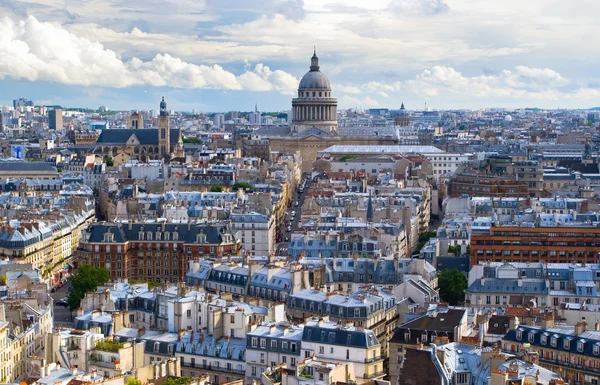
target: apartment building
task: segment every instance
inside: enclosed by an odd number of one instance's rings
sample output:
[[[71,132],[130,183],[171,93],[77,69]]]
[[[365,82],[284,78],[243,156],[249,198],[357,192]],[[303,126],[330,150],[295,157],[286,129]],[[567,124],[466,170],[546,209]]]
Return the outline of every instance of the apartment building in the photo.
[[[356,327],[370,329],[374,332],[381,345],[383,355],[388,357],[387,346],[399,319],[396,298],[391,291],[380,287],[365,285],[359,287],[356,291],[350,294],[335,292],[328,293],[311,289],[301,290],[290,295],[287,304],[287,315],[292,319],[302,322],[308,318],[328,316],[331,321],[346,324],[350,324]]]
[[[268,256],[275,252],[276,230],[275,216],[268,213],[261,213],[240,209],[242,210],[235,210],[230,214],[231,228],[235,235],[241,242],[241,246],[244,250],[252,252],[255,255]]]
[[[594,384],[600,382],[600,328],[597,322],[590,331],[585,321],[581,321],[574,325],[554,325],[550,323],[540,327],[520,325],[516,322],[511,323],[511,329],[502,340],[502,349],[507,352],[516,353],[520,352],[525,355],[535,355],[535,359],[539,361],[539,365],[557,374],[568,383],[583,384]]]
[[[91,222],[94,216],[93,202],[81,198],[77,209],[70,211],[65,207],[65,214],[53,215],[47,215],[47,220],[42,218],[21,220],[9,220],[0,224],[0,256],[18,263],[30,264],[41,271],[46,275],[63,267],[60,262],[71,258],[79,243],[81,230]]]
[[[375,334],[372,330],[360,328],[350,325],[346,325],[320,318],[310,320],[304,324],[301,349],[303,358],[315,357],[325,360],[333,360],[353,364],[357,383],[364,383],[374,380],[381,379],[387,374],[384,370],[384,358],[381,352],[381,346]]]
[[[251,330],[247,333],[246,342],[246,371],[245,376],[249,379],[260,379],[263,373],[269,368],[276,367],[278,364],[285,363],[289,369],[295,369],[303,356],[301,356],[304,325],[300,325],[296,326],[285,323],[268,322],[259,325],[251,324]]]
[[[471,236],[471,249],[470,256],[471,266],[487,261],[502,262],[531,262],[542,261],[548,263],[596,263],[600,252],[600,228],[593,225],[597,220],[596,215],[580,215],[574,216],[567,214],[561,216],[557,214],[546,214],[554,218],[558,217],[565,220],[544,223],[545,215],[540,214],[535,224],[530,223],[516,224],[508,226],[493,226],[488,230],[473,230]],[[578,225],[573,219],[584,216],[590,219],[588,223],[580,221]]]
[[[463,336],[466,336],[468,331],[468,323],[467,310],[458,308],[447,308],[437,307],[430,310],[425,314],[404,323],[397,328],[389,342],[389,369],[390,383],[397,384],[401,374],[401,370],[408,353],[413,349],[426,344],[433,343],[437,345],[452,342],[459,342]]]
[[[126,277],[158,282],[178,282],[185,279],[189,260],[201,257],[219,257],[239,254],[241,246],[228,225],[216,222],[212,223],[176,223],[158,222],[133,223],[99,222],[91,224],[83,233],[78,250],[78,262],[105,267],[114,279]]]

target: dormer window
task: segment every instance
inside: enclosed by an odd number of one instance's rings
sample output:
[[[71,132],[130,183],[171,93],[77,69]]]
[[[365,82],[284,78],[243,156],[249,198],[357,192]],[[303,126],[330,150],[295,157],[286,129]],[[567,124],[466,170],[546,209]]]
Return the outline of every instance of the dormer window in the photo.
[[[148,231],[147,234],[147,238],[145,239],[151,241],[152,239],[152,232]]]
[[[579,341],[577,345],[577,348],[578,352],[583,352],[584,348],[584,343],[583,341]]]
[[[533,342],[534,340],[534,333],[529,332],[531,333],[528,334],[528,338],[529,342]]]
[[[154,345],[154,352],[158,352],[159,350],[160,343],[159,342],[155,342]]]
[[[596,355],[600,355],[600,345],[596,344],[595,343],[593,350],[593,354]]]
[[[516,336],[517,340],[521,340],[522,338],[522,331],[520,330],[518,330],[516,334]]]
[[[154,238],[158,241],[162,240],[161,239],[161,233],[157,231],[156,234],[156,238]]]
[[[426,343],[428,341],[428,337],[427,333],[423,333],[421,338],[421,342],[424,343]]]
[[[546,335],[542,335],[541,338],[541,344],[546,345],[547,343],[547,337]]]
[[[552,337],[551,340],[551,345],[552,347],[556,347],[557,345],[557,339],[556,337]]]
[[[175,232],[173,234],[173,241],[178,241],[178,234],[179,233]]]
[[[565,340],[563,345],[564,349],[570,349],[570,341],[567,339]]]

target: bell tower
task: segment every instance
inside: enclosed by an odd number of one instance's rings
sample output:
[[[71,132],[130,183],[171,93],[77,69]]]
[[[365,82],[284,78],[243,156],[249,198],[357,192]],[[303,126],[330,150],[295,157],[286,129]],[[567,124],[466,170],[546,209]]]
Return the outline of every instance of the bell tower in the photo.
[[[161,158],[162,158],[170,154],[170,119],[169,114],[166,103],[163,96],[160,105],[160,111],[158,123],[158,144],[159,154]]]

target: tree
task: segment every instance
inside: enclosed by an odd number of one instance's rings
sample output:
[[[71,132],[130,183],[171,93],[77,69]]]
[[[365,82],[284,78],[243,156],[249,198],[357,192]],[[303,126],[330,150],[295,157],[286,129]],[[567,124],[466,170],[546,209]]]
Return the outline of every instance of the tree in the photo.
[[[223,191],[223,187],[219,185],[215,186],[213,186],[210,188],[210,192],[221,192]]]
[[[452,245],[448,247],[448,254],[452,254],[456,256],[459,256],[461,248],[458,246],[452,246]]]
[[[233,186],[233,190],[236,191],[239,189],[248,190],[252,188],[252,187],[249,183],[245,182],[236,182]]]
[[[127,381],[127,385],[140,385],[142,384],[141,381],[133,377],[130,377]]]
[[[451,305],[456,305],[459,303],[464,301],[464,291],[467,287],[467,278],[463,273],[456,269],[447,269],[438,274],[438,285],[441,299]]]
[[[436,236],[436,232],[434,231],[427,231],[420,234],[418,239],[417,250],[420,251],[427,242],[432,238]]]
[[[110,280],[110,274],[106,269],[93,267],[90,265],[83,265],[77,269],[71,280],[71,289],[68,298],[68,303],[70,311],[77,309],[80,305],[81,300],[87,292],[98,289],[96,288]]]
[[[111,167],[115,165],[114,164],[112,157],[108,156],[104,156],[103,161],[106,165],[107,167]]]

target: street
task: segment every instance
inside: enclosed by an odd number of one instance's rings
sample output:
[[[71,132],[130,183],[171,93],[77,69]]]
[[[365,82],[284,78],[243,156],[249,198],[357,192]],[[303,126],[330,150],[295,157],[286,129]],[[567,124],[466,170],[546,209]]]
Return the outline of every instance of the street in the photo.
[[[59,306],[54,305],[54,324],[57,326],[71,326],[72,324],[71,313],[67,307]],[[69,290],[71,286],[71,282],[69,280],[63,287],[59,289],[54,293],[50,293],[51,298],[52,297],[55,304],[62,298],[68,296]]]
[[[283,240],[287,238],[287,241],[281,242],[277,244],[277,255],[281,255],[283,256],[288,255],[289,240],[291,241],[292,234],[298,229],[300,222],[302,206],[303,206],[305,198],[312,182],[311,178],[307,178],[306,181],[307,181],[302,193],[299,193],[297,188],[293,193],[292,205],[287,210],[285,229]],[[293,222],[290,218],[292,218],[292,212],[295,213]],[[287,231],[288,224],[291,228],[291,231]],[[293,203],[298,202],[298,207]],[[302,181],[299,185],[303,185]]]

